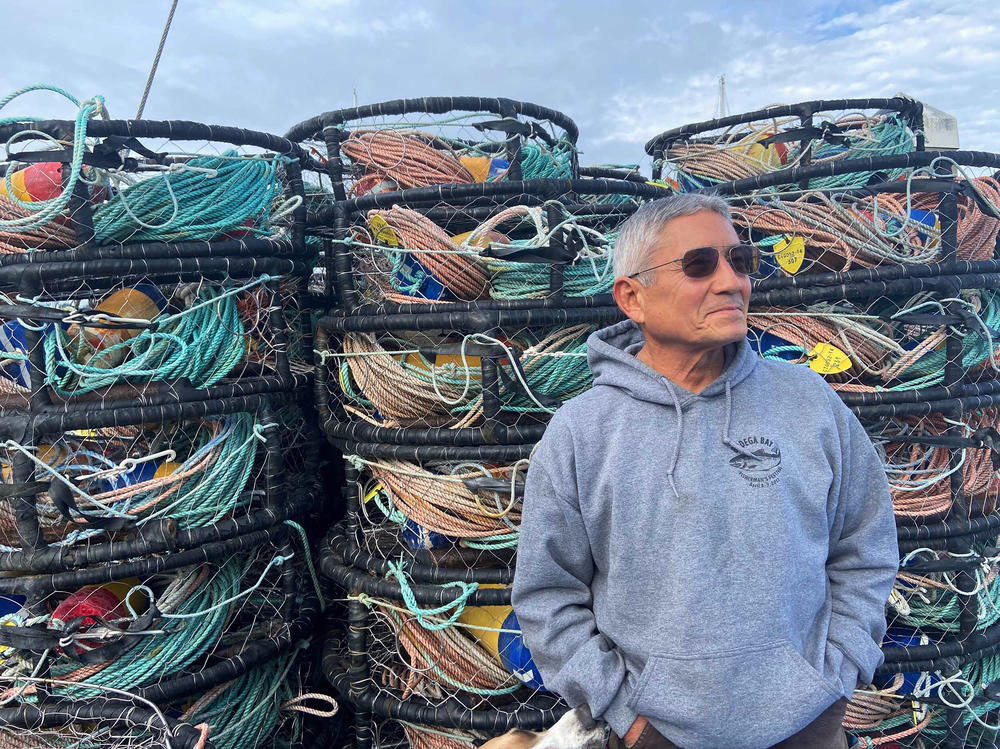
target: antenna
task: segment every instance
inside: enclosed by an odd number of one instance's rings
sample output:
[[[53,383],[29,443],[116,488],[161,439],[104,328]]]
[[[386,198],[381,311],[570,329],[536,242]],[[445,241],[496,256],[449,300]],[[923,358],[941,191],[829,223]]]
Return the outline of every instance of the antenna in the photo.
[[[726,92],[725,74],[719,77],[718,92],[718,97],[714,114],[714,118],[720,118],[728,116],[728,104]]]

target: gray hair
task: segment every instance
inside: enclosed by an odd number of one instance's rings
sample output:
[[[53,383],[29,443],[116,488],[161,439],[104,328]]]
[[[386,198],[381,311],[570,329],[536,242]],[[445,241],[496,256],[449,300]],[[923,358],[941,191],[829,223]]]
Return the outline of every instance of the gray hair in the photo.
[[[614,277],[629,276],[643,270],[648,264],[661,233],[668,223],[677,217],[691,215],[704,210],[712,211],[731,221],[730,206],[721,198],[715,195],[696,193],[687,193],[654,200],[643,205],[623,223],[619,231],[613,256]],[[636,277],[642,285],[647,287],[654,281],[655,271],[646,271]]]

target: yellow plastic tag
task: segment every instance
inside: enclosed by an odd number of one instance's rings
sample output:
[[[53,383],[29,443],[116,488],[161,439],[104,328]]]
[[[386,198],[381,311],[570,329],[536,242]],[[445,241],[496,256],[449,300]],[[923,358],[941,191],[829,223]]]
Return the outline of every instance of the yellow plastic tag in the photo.
[[[369,221],[374,240],[394,247],[399,246],[399,241],[395,232],[381,216],[375,215]]]
[[[796,274],[801,267],[805,256],[805,246],[803,237],[790,235],[786,235],[783,239],[774,245],[775,258],[780,267],[787,272],[791,274]]]
[[[485,233],[477,237],[476,241],[472,243],[472,246],[481,248],[485,248],[489,246],[491,241],[490,233]],[[473,231],[465,232],[452,237],[452,241],[459,245],[460,245],[473,234]]]
[[[836,374],[850,369],[853,365],[847,354],[835,346],[824,343],[818,343],[809,353],[809,367],[820,374]]]
[[[363,503],[367,503],[375,497],[382,489],[381,483],[377,483],[363,498]]]
[[[474,379],[481,377],[480,367],[481,363],[481,358],[477,356],[466,355],[464,367],[462,357],[458,354],[436,354],[434,361],[434,367],[440,368],[450,365],[457,369],[468,369],[470,377]],[[398,357],[398,361],[411,368],[427,371],[427,367],[423,355],[411,353]]]

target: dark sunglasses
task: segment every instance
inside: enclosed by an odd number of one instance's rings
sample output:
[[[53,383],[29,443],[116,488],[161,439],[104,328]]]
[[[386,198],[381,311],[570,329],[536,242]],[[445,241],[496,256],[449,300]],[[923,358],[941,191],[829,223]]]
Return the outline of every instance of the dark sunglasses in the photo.
[[[759,268],[760,262],[760,253],[756,246],[740,244],[722,249],[710,246],[695,248],[685,252],[683,256],[642,270],[627,277],[634,278],[642,273],[674,263],[680,262],[682,271],[688,278],[702,279],[710,276],[717,270],[720,254],[724,252],[730,265],[735,272],[742,275],[749,275],[756,272]]]

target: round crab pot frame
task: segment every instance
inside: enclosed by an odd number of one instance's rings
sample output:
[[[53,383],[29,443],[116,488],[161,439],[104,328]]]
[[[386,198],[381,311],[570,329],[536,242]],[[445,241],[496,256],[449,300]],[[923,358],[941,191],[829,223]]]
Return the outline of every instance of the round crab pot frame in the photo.
[[[999,440],[1000,412],[995,406],[959,414],[908,415],[866,420],[865,428],[884,462],[897,521],[901,525],[927,525],[947,518],[955,520],[990,516],[996,513],[1000,481],[996,472],[1000,463]]]
[[[355,486],[361,494],[358,541],[369,554],[386,559],[399,555],[401,549],[413,554],[426,550],[428,559],[447,567],[462,565],[481,567],[500,564],[510,566],[517,541],[527,459],[505,464],[487,464],[476,461],[436,462],[419,463],[395,460],[367,460],[358,456],[349,456],[348,462],[364,470]]]
[[[84,742],[96,736],[101,737],[101,746],[111,749],[131,749],[138,746],[148,749],[217,749],[203,731],[166,715],[154,707],[137,704],[126,699],[101,698],[89,700],[47,700],[43,705],[24,705],[0,707],[0,745],[28,749],[46,749],[66,746],[67,741],[78,740]]]
[[[664,132],[647,142],[645,150],[653,159],[653,178],[660,180],[665,165],[671,168],[668,178],[674,179],[682,190],[696,189],[740,178],[763,174],[776,174],[782,184],[795,182],[783,172],[797,166],[831,163],[837,160],[923,150],[923,107],[918,101],[898,97],[884,98],[820,100],[768,107],[763,109],[687,125]],[[847,179],[830,182],[831,186],[848,186],[856,183]]]
[[[754,295],[748,320],[750,344],[765,358],[782,359],[804,364],[821,373],[851,407],[910,403],[918,411],[932,399],[992,392],[984,383],[995,379],[998,363],[997,348],[1000,336],[994,336],[993,323],[1000,278],[996,273],[897,279],[893,281],[845,284],[828,288],[783,289]],[[907,408],[898,404],[900,414]]]
[[[948,747],[993,746],[996,739],[995,725],[1000,707],[1000,653],[1000,637],[996,625],[961,639],[948,638],[938,642],[934,636],[915,628],[890,626],[882,647],[886,661],[876,669],[873,688],[856,691],[849,705],[844,725],[852,734],[882,743],[895,740],[920,738],[924,746]]]
[[[765,190],[731,199],[734,222],[741,234],[760,249],[762,259],[758,288],[769,291],[795,287],[817,287],[868,281],[888,281],[904,277],[997,272],[997,242],[1000,231],[1000,183],[992,176],[974,176],[959,166],[960,175],[910,172],[907,179],[875,184],[856,191],[808,190],[787,197]],[[949,156],[942,156],[937,165],[949,164]],[[860,167],[866,162],[853,162]]]
[[[491,584],[512,583],[527,460],[523,458],[506,464],[465,459],[421,462],[367,460],[352,455],[345,468],[344,520],[332,529],[322,549],[335,563],[383,576],[401,559],[405,560],[410,579],[424,584],[457,581]]]
[[[315,387],[323,428],[334,441],[414,445],[452,445],[511,444],[534,442],[540,438],[546,421],[559,403],[589,386],[590,375],[585,356],[585,340],[591,330],[620,318],[616,307],[464,312],[434,312],[380,316],[325,317],[317,321]]]
[[[81,118],[75,122],[56,120],[16,122],[0,125],[0,141],[5,142],[0,191],[0,264],[98,259],[203,256],[306,255],[304,235],[305,201],[301,167],[312,164],[306,153],[294,143],[274,135],[240,128],[208,125],[186,121],[106,120]]]
[[[364,313],[420,312],[439,307],[466,310],[608,305],[613,277],[611,259],[618,226],[635,210],[638,202],[672,194],[664,188],[640,182],[597,178],[435,186],[369,195],[332,204],[309,216],[310,231],[332,237],[325,244],[327,291],[345,311]],[[620,199],[625,202],[589,202],[603,197]]]
[[[104,686],[134,691],[180,677],[183,682],[150,694],[182,696],[182,684],[193,691],[213,678],[228,680],[238,676],[241,664],[231,658],[256,641],[253,651],[265,653],[272,647],[263,641],[286,636],[290,625],[298,618],[305,563],[295,564],[285,542],[276,536],[271,543],[261,544],[208,561],[155,572],[130,574],[99,584],[69,586],[52,593],[33,606],[15,594],[4,594],[3,658],[6,676],[28,676],[45,670],[65,683],[47,691],[73,697],[91,697]],[[192,675],[214,665],[220,666],[199,676]],[[32,697],[36,689],[21,694],[4,696]]]
[[[236,394],[224,386],[203,400],[134,405],[124,408],[54,407],[32,414],[4,415],[0,429],[4,438],[0,467],[3,471],[4,550],[0,551],[0,568],[26,572],[54,572],[166,551],[189,550],[210,542],[227,543],[248,533],[259,533],[308,506],[300,497],[286,498],[290,475],[313,476],[318,464],[318,440],[309,420],[301,417],[298,405],[307,392]],[[25,577],[6,578],[6,585],[28,585]],[[308,481],[299,483],[299,492],[312,497]]]
[[[502,98],[464,97],[430,97],[417,99],[395,100],[323,113],[292,127],[285,137],[294,142],[314,142],[325,147],[325,169],[332,183],[332,199],[339,200],[372,192],[437,184],[527,180],[534,177],[576,177],[578,168],[576,148],[578,129],[574,122],[561,112],[534,104]]]
[[[10,406],[42,405],[67,399],[110,400],[142,394],[153,383],[182,383],[185,388],[202,389],[233,378],[266,378],[287,387],[293,380],[292,368],[303,371],[311,321],[300,300],[304,282],[292,260],[272,258],[189,258],[153,260],[106,260],[87,263],[53,263],[0,268],[0,276],[11,270],[20,284],[19,291],[0,294],[0,391]]]
[[[850,175],[869,174],[872,185],[881,185],[891,180],[887,177],[886,172],[898,172],[904,180],[909,170],[930,169],[936,177],[949,177],[934,170],[937,165],[944,164],[954,167],[967,167],[987,170],[1000,168],[1000,154],[989,152],[956,150],[952,151],[920,151],[874,156],[858,159],[843,159],[797,167],[793,173],[774,172],[720,183],[704,191],[723,196],[744,196],[760,191],[766,191],[770,194],[796,194],[814,189],[829,189],[815,183],[818,179],[846,177]],[[784,190],[788,174],[793,174],[800,189]],[[858,188],[867,187],[866,182]]]
[[[523,682],[527,673],[518,678],[500,668],[500,652],[520,659],[524,654],[510,649],[505,639],[492,643],[489,625],[478,623],[509,608],[509,588],[484,588],[464,596],[463,617],[470,621],[446,626],[421,616],[428,629],[406,610],[455,603],[455,588],[423,585],[406,586],[408,602],[404,602],[401,586],[326,562],[322,562],[324,574],[331,575],[349,590],[346,639],[329,638],[324,653],[323,670],[336,689],[354,707],[357,746],[365,746],[373,715],[427,725],[480,731],[493,736],[515,727],[542,729],[554,724],[568,708],[552,694]],[[501,688],[482,687],[491,678],[504,682]],[[503,627],[501,633],[514,634]]]
[[[87,639],[79,636],[66,638],[49,653],[63,654],[51,658],[49,668],[57,675],[6,673],[6,693],[14,693],[22,702],[20,708],[0,710],[0,736],[13,727],[36,729],[55,723],[60,712],[98,718],[98,712],[87,712],[87,706],[127,706],[141,713],[150,706],[162,721],[166,712],[174,718],[162,730],[173,743],[146,743],[141,746],[177,746],[177,737],[193,735],[196,749],[211,745],[228,749],[257,746],[275,729],[280,704],[270,698],[278,691],[293,664],[296,651],[310,635],[318,615],[315,598],[305,597],[291,617],[274,621],[268,630],[258,634],[249,629],[242,635],[235,627],[247,627],[230,615],[225,632],[215,641],[199,632],[189,634],[191,628],[172,626],[157,608],[147,625],[159,629],[148,633],[158,641],[154,648],[133,642],[129,648],[112,636],[110,645],[91,639],[86,649]],[[88,595],[76,603],[75,613],[95,616],[109,594],[106,588],[86,589]],[[146,676],[147,686],[127,687],[148,664],[149,659],[165,661],[152,677]],[[86,733],[89,739],[102,735],[102,746],[133,746],[128,742],[116,743],[113,729],[105,734]],[[81,616],[69,624],[93,632],[96,619]],[[144,739],[156,742],[156,720],[148,720],[145,729]],[[172,667],[161,652],[189,662],[186,667]],[[211,654],[192,659],[187,651],[193,644]],[[32,644],[38,654],[46,634],[39,630]],[[75,669],[67,653],[92,665]],[[20,724],[25,714],[37,719],[30,727]],[[11,658],[11,646],[4,646],[4,659]],[[40,749],[50,745],[34,734]],[[101,664],[102,651],[114,656]],[[174,602],[166,604],[166,610],[182,608]],[[257,717],[250,726],[243,726],[251,716]],[[179,649],[178,637],[187,639]],[[211,616],[212,610],[205,610],[203,618]]]

